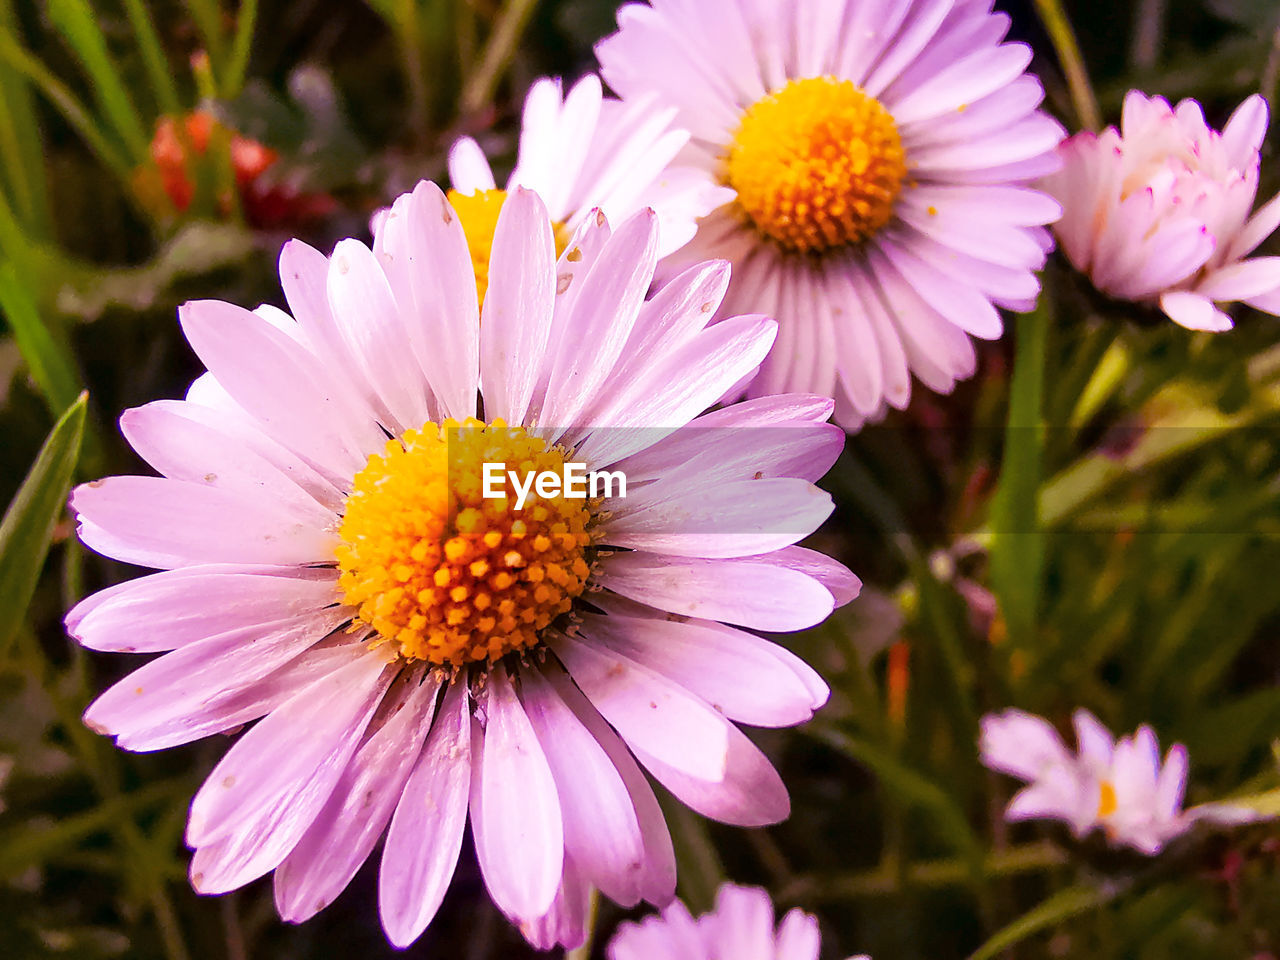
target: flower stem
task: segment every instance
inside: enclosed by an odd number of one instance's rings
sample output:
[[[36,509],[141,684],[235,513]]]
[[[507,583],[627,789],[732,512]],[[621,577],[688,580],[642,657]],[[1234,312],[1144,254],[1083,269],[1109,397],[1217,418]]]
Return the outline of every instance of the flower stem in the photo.
[[[465,80],[461,96],[461,108],[464,115],[479,111],[488,103],[511,59],[525,27],[537,4],[537,0],[507,0],[495,19],[482,52],[480,62],[476,70]]]
[[[1100,108],[1090,82],[1074,32],[1059,0],[1034,0],[1037,12],[1047,31],[1065,75],[1077,120],[1082,128],[1097,132],[1102,125]]]
[[[1042,480],[1045,428],[1042,417],[1048,334],[1052,319],[1049,291],[1043,291],[1036,311],[1016,317],[1015,355],[999,485],[991,504],[989,525],[994,536],[991,545],[991,579],[1013,648],[1026,648],[1032,640],[1039,603],[1044,552],[1044,534],[1040,522],[1039,499]]]

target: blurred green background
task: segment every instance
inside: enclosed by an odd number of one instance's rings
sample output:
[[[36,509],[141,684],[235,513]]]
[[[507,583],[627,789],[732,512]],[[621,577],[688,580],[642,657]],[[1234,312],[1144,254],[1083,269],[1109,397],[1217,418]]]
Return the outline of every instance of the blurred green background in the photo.
[[[1280,324],[1243,309],[1231,334],[1192,334],[1141,308],[1101,303],[1055,259],[1039,312],[1013,322],[1003,343],[983,345],[978,377],[947,398],[918,389],[910,409],[860,433],[824,483],[839,507],[811,544],[839,557],[867,581],[863,596],[820,628],[787,640],[832,682],[833,701],[807,728],[759,735],[793,793],[792,819],[763,832],[721,828],[668,804],[686,901],[704,910],[722,877],[767,885],[778,901],[820,914],[827,958],[866,951],[879,960],[978,958],[1268,958],[1280,955],[1280,838],[1272,826],[1186,838],[1154,862],[1071,840],[1058,826],[1004,825],[1000,815],[1013,785],[978,766],[975,743],[979,715],[1012,704],[1062,720],[1084,705],[1121,733],[1145,721],[1192,752],[1191,802],[1279,788],[1274,742],[1280,729]],[[511,166],[523,91],[540,74],[575,77],[592,68],[591,47],[615,22],[611,0],[372,0],[368,2],[0,0],[0,504],[15,499],[0,530],[0,935],[3,957],[199,958],[392,956],[376,921],[376,857],[334,905],[300,928],[276,920],[268,879],[224,898],[200,898],[189,889],[182,835],[189,798],[228,742],[223,736],[157,755],[127,755],[79,723],[84,705],[137,658],[86,654],[64,636],[61,615],[81,595],[139,572],[88,554],[76,544],[63,505],[69,480],[145,470],[114,427],[123,408],[182,393],[199,370],[175,324],[177,303],[197,297],[283,305],[273,269],[280,243],[297,235],[326,250],[339,236],[366,236],[369,214],[423,177],[444,180],[444,157],[455,135],[476,135],[501,171]],[[1280,8],[1271,0],[1085,0],[1067,6],[1105,121],[1115,122],[1125,89],[1200,99],[1216,125],[1251,91],[1274,97],[1280,72]],[[407,955],[484,960],[532,953],[490,904],[467,853],[439,917]],[[1041,13],[1056,3],[1006,3],[1015,36],[1033,43],[1052,109],[1072,131],[1080,125]],[[1274,132],[1263,154],[1262,199],[1280,188]],[[594,956],[622,914],[602,904]]]

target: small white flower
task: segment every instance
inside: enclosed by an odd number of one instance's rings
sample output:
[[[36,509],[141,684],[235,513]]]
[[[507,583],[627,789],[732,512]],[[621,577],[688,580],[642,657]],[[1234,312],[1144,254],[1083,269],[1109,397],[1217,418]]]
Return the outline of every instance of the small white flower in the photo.
[[[981,763],[1029,784],[1016,794],[1006,810],[1006,820],[1057,819],[1067,822],[1078,838],[1101,826],[1113,844],[1130,846],[1147,855],[1157,855],[1169,841],[1185,833],[1199,819],[1235,824],[1258,819],[1252,811],[1223,804],[1206,804],[1182,810],[1188,767],[1187,751],[1182,744],[1172,745],[1161,764],[1157,737],[1147,725],[1118,741],[1088,710],[1078,709],[1073,716],[1078,752],[1071,753],[1054,727],[1041,717],[1012,709],[984,717],[981,726]]]

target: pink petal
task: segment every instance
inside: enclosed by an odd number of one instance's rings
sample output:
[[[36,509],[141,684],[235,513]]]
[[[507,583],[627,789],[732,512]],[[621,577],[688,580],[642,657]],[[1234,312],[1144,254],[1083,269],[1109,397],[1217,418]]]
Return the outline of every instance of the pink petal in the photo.
[[[416,672],[403,674],[379,710],[386,721],[360,745],[321,811],[274,874],[275,903],[280,916],[288,922],[301,923],[328,905],[340,894],[369,855],[387,825],[409,775],[420,754],[433,714],[440,683]]]
[[[253,313],[220,301],[197,301],[184,304],[179,313],[184,332],[193,349],[226,392],[279,442],[324,468],[329,476],[346,479],[365,466],[368,451],[380,449],[386,439],[364,406],[354,401],[343,380],[293,340]]]
[[[692,809],[712,819],[739,826],[753,827],[773,824],[786,819],[790,811],[790,804],[786,789],[776,771],[765,756],[741,731],[726,720],[723,722],[729,746],[723,779],[715,781],[690,776],[637,746],[633,740],[628,742],[639,761],[674,795]]]
[[[630,616],[583,614],[582,633],[589,641],[646,667],[695,694],[729,718],[758,726],[781,727],[806,722],[827,699],[825,684],[817,696],[797,674],[784,667],[775,644],[751,634],[703,621],[678,622],[659,618],[645,619]]]
[[[558,341],[559,352],[549,360],[549,387],[540,418],[543,425],[565,427],[576,425],[583,410],[596,400],[600,388],[619,361],[653,277],[657,256],[657,236],[656,215],[648,208],[626,221],[609,239],[592,269],[580,281],[583,285]]]
[[[601,468],[656,442],[664,433],[684,425],[719,399],[727,390],[754,370],[768,353],[778,329],[775,321],[760,317],[736,317],[717,323],[670,352],[653,357],[650,364],[627,368],[625,376],[612,378],[607,387],[611,402],[596,411],[591,426],[614,428],[594,432],[577,451],[579,458]],[[690,368],[704,371],[700,377],[687,376]]]
[[[471,195],[478,191],[491,190],[496,186],[490,166],[483,152],[475,140],[469,137],[459,137],[450,148],[448,159],[449,179],[454,189],[465,195]]]
[[[485,718],[484,727],[473,718],[473,773],[470,806],[477,856],[487,887],[495,904],[506,914],[521,921],[537,917],[549,911],[560,883],[563,866],[564,838],[561,806],[552,772],[532,726],[504,669],[498,668],[490,672],[481,703]]]
[[[652,670],[606,648],[562,636],[551,646],[592,704],[635,751],[638,744],[689,775],[713,781],[723,777],[729,741],[725,720],[704,702]]]
[[[235,493],[268,494],[289,513],[318,527],[332,522],[335,509],[341,506],[341,495],[336,488],[300,458],[257,431],[237,429],[238,424],[210,408],[184,401],[158,401],[123,412],[119,426],[132,447],[155,469],[169,478],[214,486]]]
[[[337,244],[330,260],[326,289],[332,312],[352,357],[363,370],[392,422],[385,424],[393,433],[420,426],[431,417],[430,392],[411,349],[406,349],[407,333],[406,325],[386,275],[370,249],[358,240],[344,239]]]
[[[122,476],[93,481],[74,489],[70,506],[78,516],[81,541],[99,553],[135,564],[166,569],[193,564],[235,562],[280,565],[304,564],[331,560],[336,539],[333,531],[300,518],[266,495],[237,492],[184,481],[144,476]]]
[[[690,557],[740,557],[766,553],[791,545],[816,530],[834,508],[829,495],[807,481],[794,478],[765,478],[725,483],[717,488],[715,497],[693,496],[649,505],[612,520],[607,527],[606,542],[612,546]]]
[[[490,260],[490,281],[480,323],[481,386],[487,420],[503,419],[510,424],[522,424],[544,365],[553,312],[555,291],[554,242],[546,209],[537,194],[520,187],[507,196],[497,221]]]
[[[676,866],[672,841],[661,810],[652,789],[624,743],[569,677],[560,669],[550,669],[546,675],[563,701],[604,750],[622,778],[632,802],[643,840],[645,861],[643,873],[638,879],[640,897],[661,907],[674,897],[676,879]]]
[[[438,910],[455,869],[466,824],[471,771],[471,722],[466,683],[456,682],[449,687],[418,761],[402,790],[388,830],[379,873],[379,915],[390,942],[404,949],[422,933]]]
[[[762,630],[780,632],[804,629],[825,620],[835,606],[832,595],[820,582],[798,571],[749,561],[667,557],[639,552],[617,554],[602,561],[602,570],[596,582],[624,596],[673,613],[736,624]]]
[[[818,921],[816,917],[797,908],[792,908],[784,917],[778,927],[776,939],[776,960],[818,960],[821,940]]]
[[[116,736],[119,747],[144,751],[182,743],[235,724],[218,725],[223,705],[238,707],[237,692],[288,663],[349,620],[349,612],[341,608],[331,608],[284,620],[249,626],[195,640],[144,665],[104,692],[85,710],[84,723],[99,733]]]
[[[1174,291],[1163,294],[1160,298],[1160,308],[1175,322],[1188,329],[1220,332],[1231,329],[1233,325],[1229,316],[1219,309],[1207,298],[1196,293],[1184,291]]]
[[[166,651],[228,631],[261,627],[269,623],[316,613],[336,602],[336,585],[331,571],[320,571],[318,576],[297,568],[253,567],[233,564],[187,567],[130,580],[92,595],[67,613],[66,628],[82,645],[94,650],[136,653]]]
[[[240,886],[276,867],[294,846],[320,810],[349,761],[389,681],[385,663],[377,656],[367,655],[302,690],[245,734],[216,766],[192,802],[186,835],[188,844],[200,848],[223,841],[245,858],[223,856],[199,866],[191,881],[202,893],[220,893]]]
[[[644,844],[634,807],[620,774],[600,744],[591,735],[536,669],[521,673],[522,702],[547,759],[555,780],[563,816],[566,856],[571,858],[583,877],[623,906],[633,906],[640,898],[640,884],[645,866]]]

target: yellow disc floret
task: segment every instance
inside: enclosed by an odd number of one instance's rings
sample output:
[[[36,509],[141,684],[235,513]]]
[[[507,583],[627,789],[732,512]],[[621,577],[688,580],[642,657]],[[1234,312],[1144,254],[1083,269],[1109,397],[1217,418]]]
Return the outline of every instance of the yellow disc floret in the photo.
[[[724,181],[737,191],[737,206],[759,232],[790,252],[819,253],[867,239],[888,223],[907,172],[904,150],[893,118],[879,102],[849,80],[817,77],[790,81],[782,88],[758,101],[746,110],[725,159]]]
[[[1096,814],[1099,819],[1106,819],[1115,813],[1118,808],[1118,797],[1114,786],[1110,781],[1102,780],[1099,785],[1099,800]]]
[[[392,644],[402,658],[456,667],[528,649],[538,644],[541,631],[566,612],[585,588],[590,569],[588,560],[590,500],[540,496],[531,488],[521,510],[509,483],[490,484],[508,495],[484,497],[484,463],[501,464],[501,477],[514,470],[524,485],[528,473],[563,472],[564,454],[520,428],[470,419],[461,425],[451,420],[410,431],[391,441],[357,474],[346,502],[337,552],[343,601],[356,610],[357,623],[376,630],[375,642]]]
[[[506,191],[497,189],[475,191],[471,194],[463,194],[451,189],[446,196],[459,218],[467,241],[475,275],[479,302],[483,304],[489,281],[489,269],[493,240],[499,214],[507,195]],[[562,255],[569,238],[567,228],[562,224],[553,222],[556,256]]]

